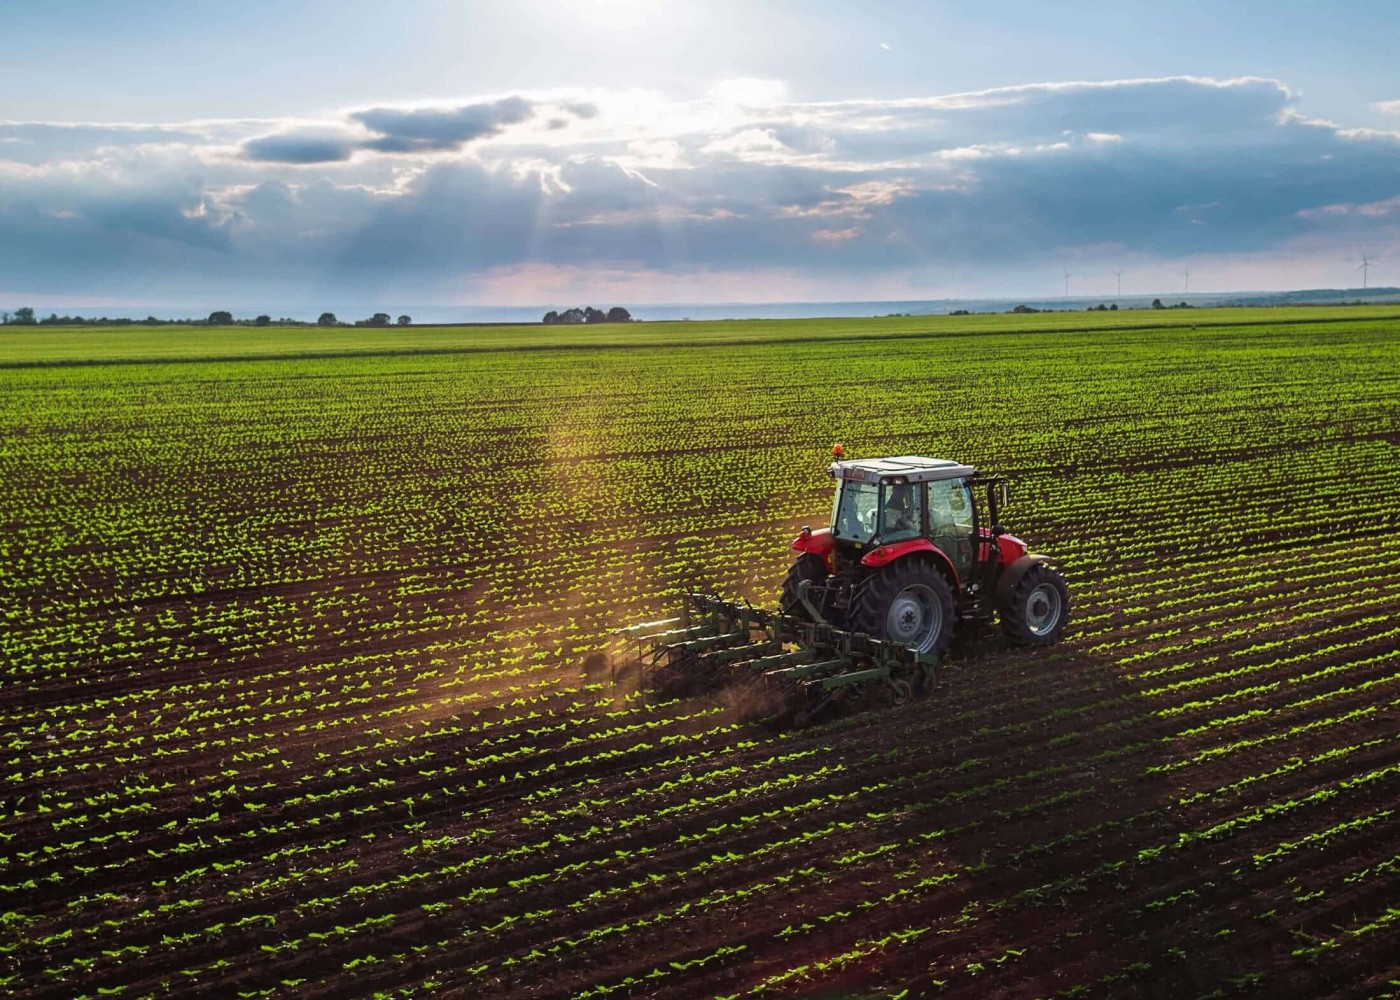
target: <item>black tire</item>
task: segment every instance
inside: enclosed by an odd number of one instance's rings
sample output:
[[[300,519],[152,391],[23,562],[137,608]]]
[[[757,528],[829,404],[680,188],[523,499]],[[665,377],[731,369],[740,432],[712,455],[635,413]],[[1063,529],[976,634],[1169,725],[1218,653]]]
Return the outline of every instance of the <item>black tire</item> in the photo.
[[[1037,564],[1028,570],[1017,583],[1003,607],[999,608],[1003,632],[1012,643],[1025,646],[1049,645],[1059,639],[1069,619],[1070,605],[1068,589],[1061,575],[1054,569],[1043,564]]]
[[[939,569],[925,559],[906,557],[879,570],[864,582],[854,600],[850,619],[852,630],[866,633],[874,637],[907,645],[921,653],[945,654],[952,640],[955,623],[954,597],[950,582]]]
[[[811,621],[811,615],[799,598],[799,588],[802,581],[817,584],[823,583],[829,575],[826,563],[822,557],[810,552],[804,552],[790,566],[782,587],[780,599],[780,613]]]

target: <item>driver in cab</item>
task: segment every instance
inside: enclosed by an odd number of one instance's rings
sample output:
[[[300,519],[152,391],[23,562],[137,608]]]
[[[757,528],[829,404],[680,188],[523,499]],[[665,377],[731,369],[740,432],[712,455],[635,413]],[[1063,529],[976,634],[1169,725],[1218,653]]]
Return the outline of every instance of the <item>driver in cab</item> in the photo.
[[[910,485],[893,485],[889,490],[883,512],[880,535],[882,542],[912,536],[918,532],[918,516],[914,488]]]

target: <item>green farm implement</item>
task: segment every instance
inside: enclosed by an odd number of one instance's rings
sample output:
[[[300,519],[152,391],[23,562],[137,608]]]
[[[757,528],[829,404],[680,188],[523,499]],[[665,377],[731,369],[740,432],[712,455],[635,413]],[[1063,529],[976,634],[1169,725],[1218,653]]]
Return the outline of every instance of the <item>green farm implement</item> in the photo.
[[[681,616],[632,626],[619,632],[638,646],[636,650],[654,691],[662,697],[694,696],[734,685],[757,695],[758,714],[803,722],[852,697],[858,690],[863,698],[880,697],[896,705],[933,686],[938,657],[899,644],[794,615],[772,612],[704,593],[686,594]]]
[[[960,624],[998,617],[1007,639],[1016,645],[1045,645],[1058,640],[1069,618],[1069,593],[1063,577],[1044,555],[1030,553],[1025,542],[1005,532],[998,514],[1010,499],[1009,481],[952,461],[914,456],[847,461],[839,444],[828,472],[837,484],[829,527],[802,530],[790,546],[800,554],[790,566],[776,612],[702,593],[687,594],[680,616],[625,628],[619,633],[633,641],[654,690],[665,697],[701,694],[739,681],[764,694],[778,715],[807,719],[856,692],[900,703],[931,687],[935,670]]]

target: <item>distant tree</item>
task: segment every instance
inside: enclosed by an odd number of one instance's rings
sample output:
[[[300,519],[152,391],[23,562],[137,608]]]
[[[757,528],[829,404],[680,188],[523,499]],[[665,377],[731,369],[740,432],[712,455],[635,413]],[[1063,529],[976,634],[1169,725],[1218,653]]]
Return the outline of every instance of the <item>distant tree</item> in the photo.
[[[619,306],[614,306],[608,310],[606,317],[606,321],[612,323],[625,323],[631,321],[631,316],[627,309]]]
[[[9,325],[10,321],[11,315],[8,311],[0,311],[0,325]]]
[[[587,323],[598,323],[607,321],[607,315],[602,311],[594,307],[589,306],[584,309],[584,321]]]
[[[390,325],[391,321],[389,314],[380,312],[373,314],[368,325],[379,327],[386,327]]]
[[[323,312],[318,320],[318,325],[323,326],[334,326],[338,325],[338,321],[334,313],[330,312]]]
[[[1011,312],[1018,314],[1026,314],[1039,313],[1041,310],[1022,304],[1015,307]]]
[[[36,321],[33,307],[21,307],[16,310],[11,321],[14,325],[34,325]]]
[[[1150,307],[1155,310],[1159,310],[1165,308],[1163,304],[1160,299],[1154,299]]]
[[[1109,306],[1110,311],[1118,311],[1119,307],[1118,307],[1117,303],[1114,303]]]
[[[559,322],[566,324],[577,324],[585,322],[586,314],[582,309],[575,307],[565,311],[559,315]]]
[[[230,311],[219,310],[211,313],[206,322],[211,325],[225,325],[233,323],[233,317]]]
[[[551,310],[545,314],[542,320],[543,323],[549,325],[557,324],[562,321],[558,312],[553,310]]]
[[[412,321],[411,316],[404,314],[397,317],[397,325],[402,326],[406,326],[411,325]]]
[[[959,309],[953,311],[948,315],[953,316],[966,316],[970,315],[969,310],[965,309]]]
[[[264,314],[256,317],[254,322],[257,327],[266,327],[271,325],[271,316]]]

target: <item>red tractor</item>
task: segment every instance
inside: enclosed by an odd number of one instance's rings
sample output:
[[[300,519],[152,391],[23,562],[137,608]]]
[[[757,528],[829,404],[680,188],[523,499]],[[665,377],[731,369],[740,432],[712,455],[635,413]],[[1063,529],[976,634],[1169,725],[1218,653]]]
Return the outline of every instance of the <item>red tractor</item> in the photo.
[[[776,612],[702,592],[686,594],[680,616],[619,629],[650,671],[651,687],[664,697],[691,696],[737,681],[761,689],[772,717],[806,721],[858,691],[899,703],[934,686],[934,673],[959,621],[987,620],[995,610],[1006,635],[1016,644],[1043,645],[1057,640],[1069,619],[1069,593],[1059,571],[1000,526],[998,512],[1009,500],[1009,483],[956,462],[912,456],[843,462],[839,445],[829,473],[838,482],[829,528],[804,528],[792,545],[800,554],[789,570]]]
[[[1009,483],[1001,477],[979,476],[974,468],[951,461],[914,456],[842,461],[839,445],[828,473],[837,481],[830,527],[814,530],[806,527],[791,545],[800,555],[790,568],[782,590],[780,613],[867,635],[936,656],[947,651],[957,622],[988,619],[994,609],[1009,640],[1022,645],[1044,645],[1059,639],[1069,617],[1069,594],[1062,576],[1043,555],[1029,553],[1027,545],[999,524],[999,510],[1009,499]]]

